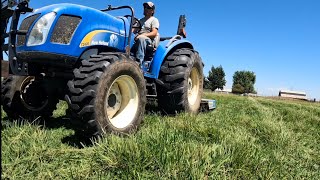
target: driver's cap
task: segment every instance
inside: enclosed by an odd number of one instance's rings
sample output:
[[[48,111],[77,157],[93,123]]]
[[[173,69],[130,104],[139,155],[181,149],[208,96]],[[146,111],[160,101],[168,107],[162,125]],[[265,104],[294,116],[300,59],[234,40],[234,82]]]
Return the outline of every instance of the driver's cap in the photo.
[[[146,7],[146,6],[154,10],[155,8],[155,6],[153,2],[147,2],[142,4],[144,5],[142,6]]]

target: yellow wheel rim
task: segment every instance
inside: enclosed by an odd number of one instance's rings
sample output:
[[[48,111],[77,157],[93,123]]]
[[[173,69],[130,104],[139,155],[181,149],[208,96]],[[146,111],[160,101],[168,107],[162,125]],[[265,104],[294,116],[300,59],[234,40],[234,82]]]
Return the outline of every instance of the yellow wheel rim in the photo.
[[[191,106],[195,104],[197,100],[199,94],[200,86],[200,81],[199,79],[200,75],[198,69],[195,67],[193,67],[191,71],[190,75],[188,79],[188,101]]]
[[[110,88],[105,99],[105,114],[108,118],[113,126],[117,128],[124,128],[130,125],[134,119],[136,114],[138,110],[139,102],[138,88],[133,78],[127,75],[123,75],[115,79]]]

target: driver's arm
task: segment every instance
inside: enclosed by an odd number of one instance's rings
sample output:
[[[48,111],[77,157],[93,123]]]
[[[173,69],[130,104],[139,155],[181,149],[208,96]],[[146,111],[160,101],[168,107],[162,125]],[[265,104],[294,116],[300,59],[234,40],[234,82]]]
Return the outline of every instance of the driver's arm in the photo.
[[[158,33],[158,29],[156,28],[152,28],[152,31],[148,33],[143,33],[142,35],[146,36],[152,39],[156,37]]]
[[[144,33],[139,35],[135,37],[135,40],[139,38],[139,36],[144,36],[148,37],[152,39],[156,37],[158,33],[158,29],[156,28],[152,28],[152,31],[148,33]]]

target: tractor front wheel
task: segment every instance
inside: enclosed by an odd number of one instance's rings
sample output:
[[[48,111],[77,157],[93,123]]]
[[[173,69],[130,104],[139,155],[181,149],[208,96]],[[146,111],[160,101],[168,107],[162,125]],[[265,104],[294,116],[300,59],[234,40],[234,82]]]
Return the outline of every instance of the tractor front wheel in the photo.
[[[33,120],[38,117],[41,116],[45,118],[50,117],[55,109],[59,99],[52,96],[49,96],[46,90],[42,81],[36,79],[32,76],[18,76],[10,75],[2,82],[1,93],[1,97],[3,109],[7,115],[11,119],[17,119],[20,117],[29,120]]]
[[[81,62],[81,67],[75,70],[74,73],[75,78],[67,83],[68,85],[70,93],[66,96],[66,100],[71,108],[84,124],[89,136],[96,136],[111,132],[117,134],[126,134],[136,130],[140,124],[144,115],[146,100],[146,90],[144,77],[137,63],[120,53],[101,53]]]

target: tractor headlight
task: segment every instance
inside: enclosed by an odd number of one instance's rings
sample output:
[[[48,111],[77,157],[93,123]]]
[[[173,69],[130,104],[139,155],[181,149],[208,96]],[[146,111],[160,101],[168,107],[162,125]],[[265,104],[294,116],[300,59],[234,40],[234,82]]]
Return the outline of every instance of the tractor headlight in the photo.
[[[36,23],[31,31],[31,32],[28,38],[27,46],[31,46],[40,45],[44,43],[45,42],[49,32],[51,26],[55,18],[56,14],[55,12],[51,12],[41,17]]]

